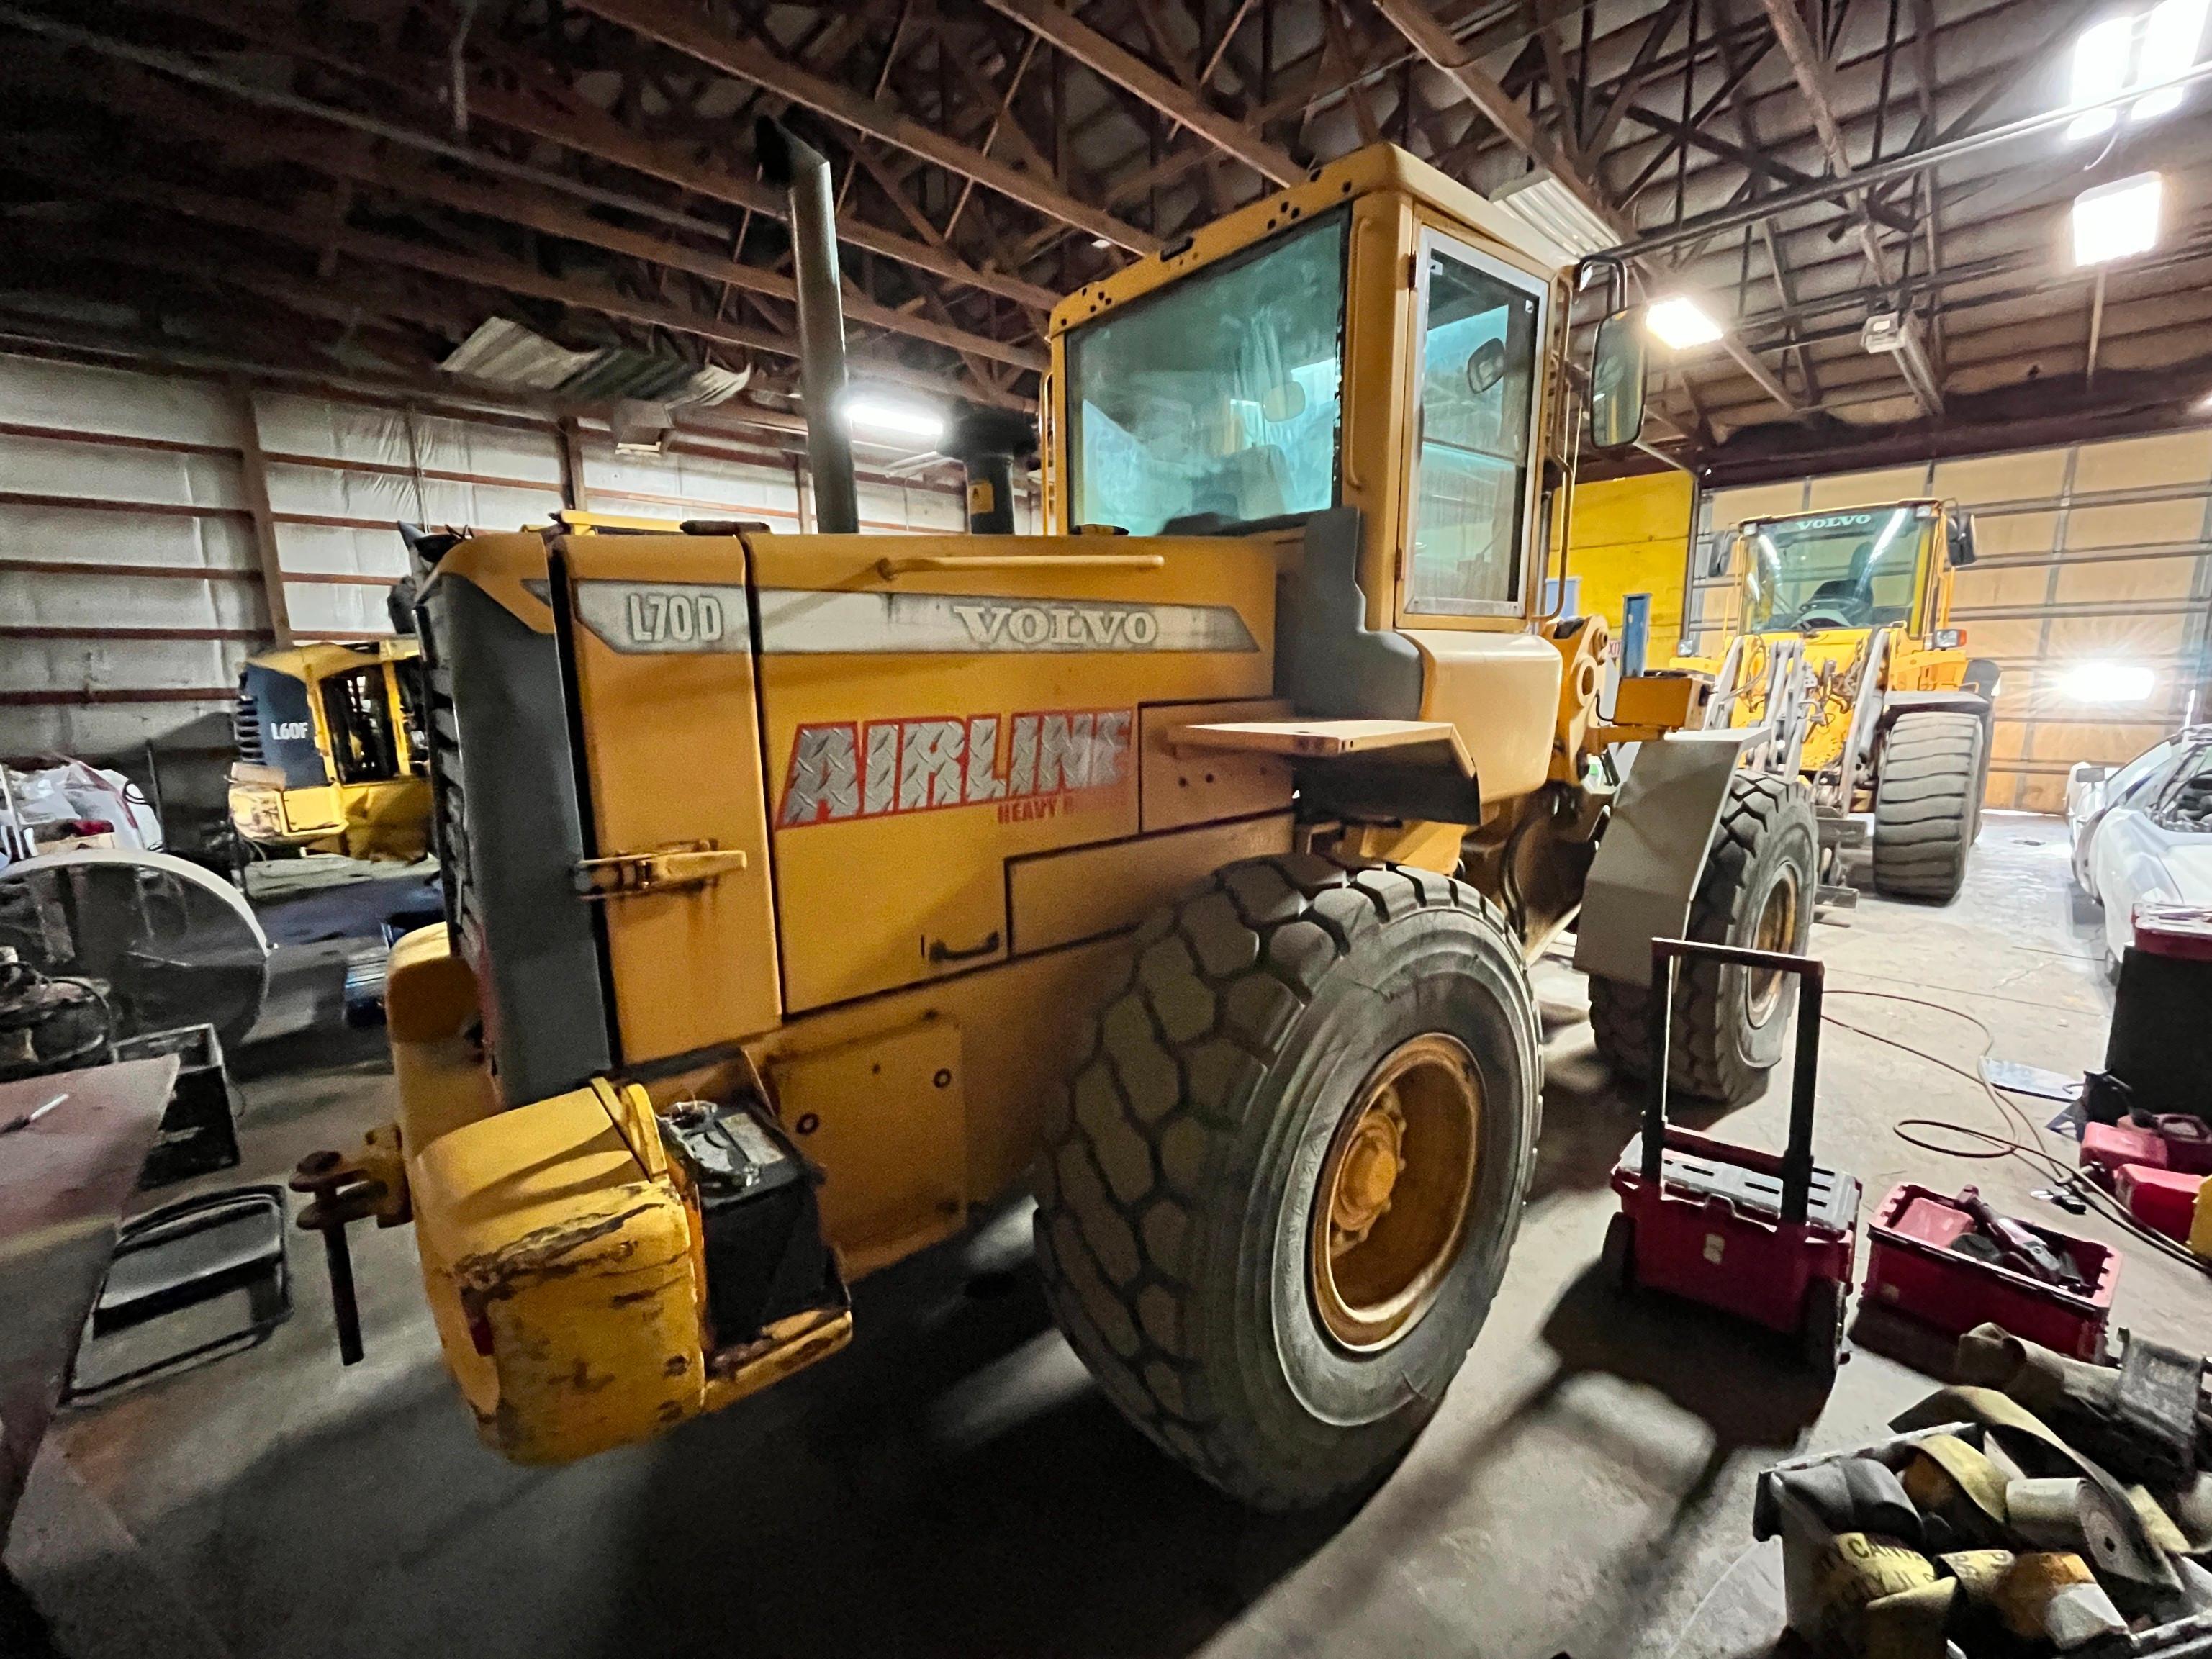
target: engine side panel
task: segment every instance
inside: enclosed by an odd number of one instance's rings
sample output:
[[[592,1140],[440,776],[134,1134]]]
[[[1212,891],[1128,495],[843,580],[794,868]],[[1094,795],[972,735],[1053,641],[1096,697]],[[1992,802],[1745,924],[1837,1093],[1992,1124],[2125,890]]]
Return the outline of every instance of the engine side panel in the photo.
[[[750,537],[757,590],[777,896],[787,1009],[793,1014],[1003,960],[1010,949],[1006,862],[1054,849],[1132,836],[1140,829],[1139,705],[1265,696],[1272,690],[1276,560],[1267,544],[1222,538],[912,538]],[[1099,562],[1154,555],[1164,561],[1156,570]],[[975,556],[1018,562],[962,568],[957,561]]]

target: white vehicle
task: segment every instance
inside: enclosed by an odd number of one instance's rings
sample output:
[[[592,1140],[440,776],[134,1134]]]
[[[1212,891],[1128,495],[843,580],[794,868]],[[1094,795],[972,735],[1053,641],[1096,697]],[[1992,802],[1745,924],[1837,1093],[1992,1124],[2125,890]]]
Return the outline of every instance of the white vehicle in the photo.
[[[2137,904],[2148,899],[2212,904],[2212,726],[2194,726],[2164,739],[2116,770],[2082,762],[2069,773],[2067,804],[2074,874],[2081,889],[2104,908],[2106,956],[2115,964],[2132,939],[2132,920]]]

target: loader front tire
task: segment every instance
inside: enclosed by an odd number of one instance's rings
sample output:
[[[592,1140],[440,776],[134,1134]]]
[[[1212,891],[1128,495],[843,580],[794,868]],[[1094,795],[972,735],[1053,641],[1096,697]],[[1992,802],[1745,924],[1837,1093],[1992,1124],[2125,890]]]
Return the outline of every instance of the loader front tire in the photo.
[[[1875,889],[1882,896],[1950,902],[1962,886],[1969,851],[1978,834],[1987,768],[1986,726],[1977,714],[1924,708],[1899,714],[1887,732],[1877,764],[1871,871]]]
[[[1078,1050],[1069,1083],[1048,1105],[1037,1170],[1036,1257],[1055,1318],[1108,1396],[1148,1437],[1218,1488],[1256,1508],[1285,1510],[1365,1492],[1393,1469],[1435,1411],[1486,1316],[1516,1231],[1534,1157],[1540,1079],[1539,1023],[1520,955],[1486,901],[1462,882],[1418,869],[1345,867],[1316,857],[1288,854],[1231,865],[1146,919]]]
[[[1809,938],[1816,891],[1819,827],[1809,795],[1796,782],[1749,773],[1733,777],[1685,928],[1691,940],[1802,953]],[[1782,1054],[1793,988],[1780,975],[1703,960],[1683,962],[1677,969],[1668,1060],[1669,1090],[1696,1099],[1737,1105],[1758,1097]],[[1648,1079],[1652,1065],[1648,1019],[1651,989],[1595,976],[1589,981],[1592,1030],[1598,1052],[1618,1075]]]

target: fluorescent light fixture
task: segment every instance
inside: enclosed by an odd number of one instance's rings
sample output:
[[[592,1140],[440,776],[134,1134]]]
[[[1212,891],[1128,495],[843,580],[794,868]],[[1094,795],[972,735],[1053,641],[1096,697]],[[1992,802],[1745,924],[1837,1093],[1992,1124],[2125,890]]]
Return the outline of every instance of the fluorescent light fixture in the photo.
[[[2155,677],[2153,669],[2138,665],[2106,661],[2085,661],[2075,664],[2063,673],[2058,685],[2063,695],[2072,701],[2094,703],[2136,702],[2147,699],[2153,690]]]
[[[2179,76],[2193,66],[2206,20],[2209,0],[2160,0],[2146,18],[2135,86],[2157,88],[2130,107],[2130,121],[2147,121],[2179,108],[2183,100],[2180,88],[2164,84]]]
[[[2075,106],[2108,102],[2132,90],[2143,94],[2125,109],[2130,122],[2148,122],[2181,107],[2183,91],[2171,83],[2194,66],[2212,0],[2161,0],[2148,9],[2111,17],[2084,31],[2076,40],[2070,68],[2069,101]],[[2086,109],[2066,128],[2068,140],[2078,141],[2110,133],[2118,123],[2118,109]]]
[[[944,434],[945,421],[941,412],[926,404],[897,400],[874,393],[858,392],[847,393],[842,409],[848,426],[855,431],[872,433],[892,438],[920,440],[924,446],[933,446]]]
[[[2073,54],[2069,101],[2076,105],[2092,104],[2116,97],[2127,88],[2133,48],[2136,18],[2121,15],[2086,29],[2077,39]],[[2068,127],[2069,140],[2080,140],[2108,131],[2117,123],[2116,111],[2108,108],[2087,111]]]
[[[1688,296],[1674,295],[1653,302],[1646,312],[1646,326],[1650,332],[1671,349],[1680,350],[1716,342],[1723,337],[1724,329]]]
[[[2162,207],[2162,179],[2155,172],[2139,174],[2082,192],[2075,198],[2071,213],[2074,260],[2077,268],[2107,264],[2151,251],[2158,243]]]
[[[1491,198],[1492,204],[1514,216],[1571,254],[1583,258],[1616,246],[1620,236],[1550,173],[1533,173]]]

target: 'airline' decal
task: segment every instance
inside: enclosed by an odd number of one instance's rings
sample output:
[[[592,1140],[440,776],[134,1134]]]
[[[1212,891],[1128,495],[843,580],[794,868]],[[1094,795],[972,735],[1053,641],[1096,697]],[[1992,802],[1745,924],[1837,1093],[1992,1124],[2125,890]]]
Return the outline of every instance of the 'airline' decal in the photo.
[[[1000,823],[1054,817],[1074,808],[1076,793],[1112,787],[1128,778],[1133,710],[1119,708],[866,722],[809,724],[798,727],[776,823],[780,829],[966,805],[995,805]]]

